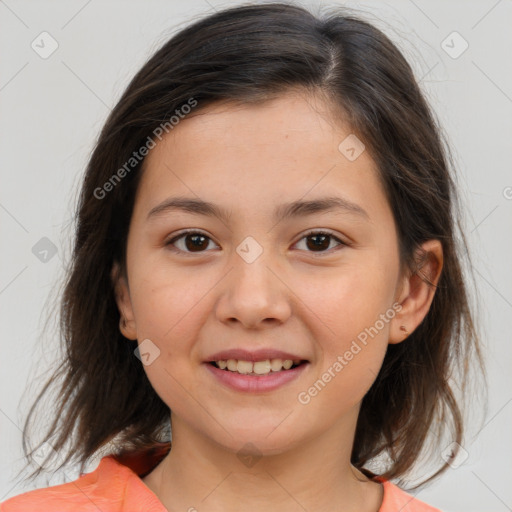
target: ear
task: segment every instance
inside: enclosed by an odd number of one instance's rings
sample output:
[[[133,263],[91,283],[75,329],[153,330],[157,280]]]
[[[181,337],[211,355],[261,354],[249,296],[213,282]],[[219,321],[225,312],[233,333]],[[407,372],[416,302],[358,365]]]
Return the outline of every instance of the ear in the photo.
[[[418,267],[411,273],[402,278],[402,285],[399,292],[399,296],[395,299],[402,307],[391,322],[389,344],[399,343],[406,339],[420,324],[428,313],[436,291],[443,265],[443,253],[441,241],[432,239],[425,242],[416,250],[415,259]],[[404,326],[408,333],[399,328]]]
[[[119,264],[115,261],[111,273],[111,279],[113,284],[116,302],[121,316],[120,327],[121,333],[127,338],[133,340],[137,340],[137,331],[130,297],[130,293],[126,277],[121,274]]]

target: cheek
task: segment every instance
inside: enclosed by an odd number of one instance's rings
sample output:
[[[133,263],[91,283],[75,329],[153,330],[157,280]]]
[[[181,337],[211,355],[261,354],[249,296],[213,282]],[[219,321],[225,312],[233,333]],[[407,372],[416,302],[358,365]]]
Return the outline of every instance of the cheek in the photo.
[[[189,389],[192,385],[191,378],[199,360],[197,353],[198,341],[201,337],[201,330],[212,307],[208,292],[212,292],[219,279],[207,271],[193,276],[191,271],[178,271],[160,263],[146,266],[142,268],[151,268],[151,272],[142,272],[133,278],[135,291],[132,295],[132,301],[137,328],[139,344],[148,338],[154,346],[154,350],[158,355],[152,364],[143,366],[155,390],[168,405],[175,404],[187,396],[181,397],[183,389],[180,383],[186,383]]]
[[[160,398],[173,410],[182,412],[190,406],[190,397],[187,391],[191,392],[191,377],[195,361],[193,356],[194,342],[198,337],[201,321],[198,317],[201,307],[201,297],[205,291],[192,286],[188,278],[186,284],[184,277],[170,272],[155,271],[148,274],[140,281],[133,302],[140,350],[148,338],[151,342],[148,346],[158,354],[151,363],[142,366],[153,388]]]
[[[335,344],[340,342],[343,349],[343,343],[349,341],[367,328],[371,327],[391,306],[394,290],[393,271],[386,271],[382,268],[361,258],[358,264],[345,265],[336,272],[325,274],[325,279],[320,279],[316,276],[312,276],[304,285],[300,294],[304,302],[317,316],[321,321],[312,325],[320,325],[323,335],[319,339],[325,338],[325,334],[329,333]],[[385,328],[379,327],[387,335],[388,323]]]
[[[329,278],[329,286],[319,286],[318,280],[312,280],[307,288],[307,306],[317,314],[311,321],[310,326],[318,343],[319,355],[319,364],[311,383],[319,381],[316,387],[325,394],[324,400],[332,393],[332,399],[341,404],[352,405],[360,401],[368,390],[379,372],[388,344],[390,322],[396,311],[391,307],[393,298],[392,272],[385,272],[379,265],[362,264],[343,269],[336,278]]]
[[[138,281],[137,292],[133,298],[134,311],[139,335],[139,339],[149,338],[159,345],[161,349],[176,352],[178,348],[186,344],[188,339],[193,339],[196,331],[200,325],[200,317],[206,299],[205,294],[214,284],[210,276],[205,275],[200,280],[202,285],[197,287],[189,272],[181,272],[161,266],[161,268],[153,267],[151,271],[144,274]]]

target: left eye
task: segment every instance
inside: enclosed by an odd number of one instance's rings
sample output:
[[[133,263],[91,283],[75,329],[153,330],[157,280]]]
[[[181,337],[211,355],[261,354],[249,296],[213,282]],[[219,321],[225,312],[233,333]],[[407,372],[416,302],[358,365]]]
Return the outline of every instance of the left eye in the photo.
[[[188,253],[201,252],[208,247],[209,241],[213,242],[209,237],[200,232],[194,231],[187,231],[169,240],[165,245],[172,246],[172,250],[176,252],[183,252]],[[309,240],[311,243],[306,242],[306,247],[313,250],[307,252],[327,252],[333,240],[339,245],[348,245],[337,237],[328,232],[322,231],[312,231],[302,237],[297,244],[304,240]],[[177,243],[182,243],[182,247],[178,247]]]
[[[306,247],[315,249],[311,252],[328,252],[321,249],[328,249],[331,244],[333,240],[337,242],[338,246],[342,245],[347,245],[341,240],[339,238],[328,232],[320,231],[314,231],[307,233],[304,237],[300,239],[298,243],[303,240],[313,240],[313,243],[309,244],[306,241]],[[320,251],[315,250],[320,248]]]

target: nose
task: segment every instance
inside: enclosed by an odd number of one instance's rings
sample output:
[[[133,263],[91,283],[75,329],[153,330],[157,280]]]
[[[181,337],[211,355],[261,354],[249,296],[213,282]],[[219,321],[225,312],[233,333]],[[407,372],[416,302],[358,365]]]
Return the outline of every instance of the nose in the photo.
[[[237,254],[234,254],[232,266],[219,288],[220,294],[216,306],[216,317],[221,322],[234,324],[239,323],[247,329],[257,329],[284,324],[291,314],[292,308],[290,302],[291,292],[285,283],[284,276],[277,265],[270,265],[263,253],[254,261],[249,263]]]

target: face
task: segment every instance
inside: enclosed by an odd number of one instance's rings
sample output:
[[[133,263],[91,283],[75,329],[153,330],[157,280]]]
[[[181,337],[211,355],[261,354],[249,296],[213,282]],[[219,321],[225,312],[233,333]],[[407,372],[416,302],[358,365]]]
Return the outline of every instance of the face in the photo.
[[[317,98],[290,94],[257,106],[216,105],[186,117],[148,154],[136,198],[127,241],[127,278],[118,280],[118,305],[127,322],[122,334],[137,341],[147,361],[143,368],[156,392],[181,423],[234,452],[250,441],[263,453],[277,453],[333,429],[348,418],[356,418],[359,405],[379,371],[388,343],[399,340],[396,302],[401,289],[397,235],[393,216],[378,177],[376,167],[366,150],[359,155],[348,150],[350,129],[329,119],[329,106]],[[165,202],[179,197],[211,203],[223,215],[218,217],[206,208],[161,207]],[[327,210],[320,204],[286,209],[292,203],[324,201],[327,197],[339,202]],[[213,366],[212,360],[231,360],[236,373]],[[303,361],[295,368],[284,370],[278,360]],[[269,372],[269,365],[282,370]]]

